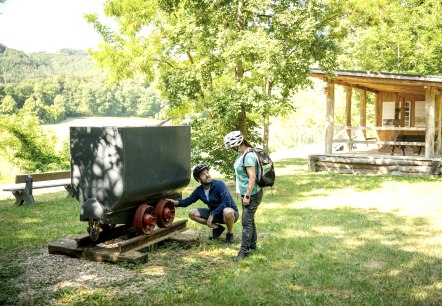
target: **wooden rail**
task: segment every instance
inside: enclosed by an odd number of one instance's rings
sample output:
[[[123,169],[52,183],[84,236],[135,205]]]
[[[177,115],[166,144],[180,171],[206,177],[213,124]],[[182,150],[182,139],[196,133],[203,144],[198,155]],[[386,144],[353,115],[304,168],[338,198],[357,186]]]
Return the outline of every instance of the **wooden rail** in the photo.
[[[375,141],[371,140],[367,141],[351,140],[334,140],[333,143],[340,144],[372,144],[391,145],[401,145],[420,146],[425,146],[425,142],[416,142],[408,141],[410,142],[404,141]]]
[[[399,147],[405,156],[405,147],[419,147],[419,154],[422,148],[427,146],[425,139],[426,128],[422,127],[381,127],[359,126],[333,126],[333,130],[341,130],[333,137],[332,144],[347,144],[349,149],[352,148],[352,144],[379,145],[377,146],[387,145],[392,146],[392,154],[394,154],[394,148]],[[377,137],[366,137],[365,134],[361,137],[355,137],[365,140],[358,140],[353,138],[349,139],[352,132],[343,133],[346,131],[364,131],[362,130],[384,131],[419,132],[419,134],[409,134],[409,133],[398,135],[395,140],[381,140]],[[343,139],[335,139],[341,135],[348,136]],[[435,140],[437,148],[437,136]],[[424,134],[420,133],[424,131]]]
[[[332,127],[335,129],[339,129],[362,130],[382,130],[387,131],[385,130],[398,131],[425,131],[427,130],[423,127],[378,127],[360,126],[336,126]]]

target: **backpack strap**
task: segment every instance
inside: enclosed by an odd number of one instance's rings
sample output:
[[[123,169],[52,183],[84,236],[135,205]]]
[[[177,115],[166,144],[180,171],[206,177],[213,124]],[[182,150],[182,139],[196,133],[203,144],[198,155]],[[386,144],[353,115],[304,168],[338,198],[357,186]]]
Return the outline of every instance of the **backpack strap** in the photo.
[[[254,151],[254,149],[255,148],[251,147],[243,154],[242,159],[242,163],[244,171],[248,177],[248,174],[246,168],[244,164],[246,155],[249,153],[254,153],[256,158],[257,158],[258,165],[258,171],[262,171],[259,168],[260,168],[259,161]],[[257,184],[255,181],[255,187],[254,185],[253,189],[256,189],[258,185]],[[257,179],[259,176],[259,175],[257,172],[256,175]]]
[[[243,155],[242,158],[242,162],[243,168],[247,175],[247,173],[246,168],[244,164],[245,162],[245,158],[248,153],[253,152],[253,148],[249,148]]]

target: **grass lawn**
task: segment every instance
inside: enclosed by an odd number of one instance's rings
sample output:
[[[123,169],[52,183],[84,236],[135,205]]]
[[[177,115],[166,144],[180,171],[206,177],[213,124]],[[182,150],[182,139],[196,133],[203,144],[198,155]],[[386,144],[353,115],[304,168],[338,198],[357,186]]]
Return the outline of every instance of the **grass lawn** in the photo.
[[[50,294],[42,288],[42,294],[59,304],[96,305],[355,305],[442,305],[442,179],[381,176],[357,176],[308,172],[306,159],[286,159],[276,163],[277,182],[273,189],[267,189],[256,216],[259,249],[239,264],[232,261],[239,245],[241,227],[239,221],[235,226],[236,243],[231,247],[220,241],[208,241],[209,229],[189,221],[187,226],[201,234],[201,240],[188,250],[172,244],[152,250],[148,263],[141,265],[120,265],[126,269],[132,269],[137,277],[123,281],[110,282],[108,286],[91,289],[80,285],[65,287]],[[37,205],[14,207],[11,200],[0,201],[0,282],[3,287],[0,294],[0,304],[10,304],[19,291],[11,281],[23,272],[16,263],[18,252],[23,249],[31,249],[57,239],[85,233],[86,224],[78,221],[80,206],[74,199],[64,199],[65,193],[36,195]],[[177,219],[183,219],[195,205],[177,211]],[[186,196],[197,185],[193,182],[184,192]],[[39,300],[25,302],[39,304]]]

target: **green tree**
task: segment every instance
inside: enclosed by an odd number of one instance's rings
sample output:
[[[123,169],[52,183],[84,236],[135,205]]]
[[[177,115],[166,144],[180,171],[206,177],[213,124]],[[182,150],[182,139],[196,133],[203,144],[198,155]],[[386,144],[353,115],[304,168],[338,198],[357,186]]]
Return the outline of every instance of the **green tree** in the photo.
[[[93,84],[89,83],[88,82],[89,86],[83,86],[79,108],[79,112],[84,115],[87,116],[91,116],[94,114],[93,111],[93,106],[95,99],[95,91],[94,87],[98,84]]]
[[[96,15],[87,15],[88,19],[102,36],[105,43],[100,46],[99,50],[91,51],[92,56],[103,66],[107,67],[113,80],[137,76],[140,72],[150,81],[156,80],[164,98],[170,103],[168,113],[181,118],[192,116],[194,154],[194,158],[202,160],[210,149],[214,165],[222,167],[226,152],[221,151],[222,136],[233,129],[239,129],[250,139],[266,144],[268,138],[264,130],[264,139],[257,138],[256,129],[265,119],[265,128],[269,123],[269,114],[278,114],[293,110],[288,98],[292,93],[307,84],[310,65],[317,64],[329,72],[334,66],[337,51],[335,40],[338,36],[336,24],[338,15],[334,7],[329,7],[319,0],[301,1],[213,1],[209,0],[193,1],[168,1],[113,0],[105,2],[104,9],[107,16],[115,19],[119,27],[115,32],[100,22]]]
[[[22,109],[19,111],[24,115],[32,115],[37,117],[38,118],[45,118],[46,116],[46,110],[45,106],[40,98],[35,98],[33,95],[26,100],[24,105]]]
[[[55,145],[56,139],[54,135],[48,135],[40,128],[38,119],[34,116],[23,114],[17,116],[5,117],[0,117],[0,151],[10,162],[22,170],[33,172],[40,171],[40,172],[64,169],[69,169],[69,158],[66,160],[66,155],[55,151]]]
[[[4,97],[0,105],[0,114],[13,114],[15,113],[17,109],[17,105],[14,99],[9,95],[8,95]]]
[[[163,107],[164,101],[160,97],[160,93],[156,89],[152,87],[147,87],[149,88],[143,90],[141,96],[137,102],[137,108],[136,115],[142,117],[153,117],[160,113]]]
[[[85,78],[75,75],[63,75],[58,78],[58,81],[61,87],[61,91],[65,102],[66,116],[71,117],[82,115],[81,110],[82,108],[80,107],[83,89],[82,86],[85,82]]]
[[[380,71],[400,73],[442,74],[442,24],[440,13],[442,9],[442,2],[438,0],[406,0],[402,1],[390,0],[375,0],[371,1],[355,0],[347,1],[345,10],[346,14],[342,16],[342,26],[348,29],[348,35],[342,44],[343,54],[339,57],[340,66],[345,69],[359,69],[371,71]]]
[[[45,122],[54,123],[56,123],[64,119],[65,119],[65,98],[61,95],[57,95],[54,100],[52,105],[48,106],[45,106],[47,117]]]
[[[126,79],[128,80],[123,80],[119,82],[115,89],[115,98],[121,106],[121,115],[130,116],[135,116],[137,107],[137,102],[140,98],[142,93],[140,90],[139,84],[136,80],[130,79]]]
[[[102,116],[107,116],[114,115],[122,113],[122,106],[116,103],[115,92],[117,85],[115,84],[109,87],[105,86],[98,89],[95,93],[95,99],[94,106],[96,110],[95,114]]]
[[[22,108],[25,103],[26,100],[32,95],[34,86],[32,81],[30,80],[26,80],[16,85],[12,84],[8,84],[5,89],[5,93],[12,96],[17,103],[18,108]]]

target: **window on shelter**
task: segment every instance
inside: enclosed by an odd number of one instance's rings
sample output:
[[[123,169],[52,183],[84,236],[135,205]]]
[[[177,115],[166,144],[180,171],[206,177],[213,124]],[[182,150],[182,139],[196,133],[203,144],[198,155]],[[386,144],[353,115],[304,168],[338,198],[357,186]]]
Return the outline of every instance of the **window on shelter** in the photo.
[[[394,126],[395,112],[395,102],[385,102],[383,103],[382,116],[382,126]]]
[[[409,101],[405,101],[404,120],[404,126],[406,127],[410,127],[410,108],[411,102]]]
[[[415,104],[415,127],[424,127],[426,126],[425,113],[425,101],[416,101]]]

